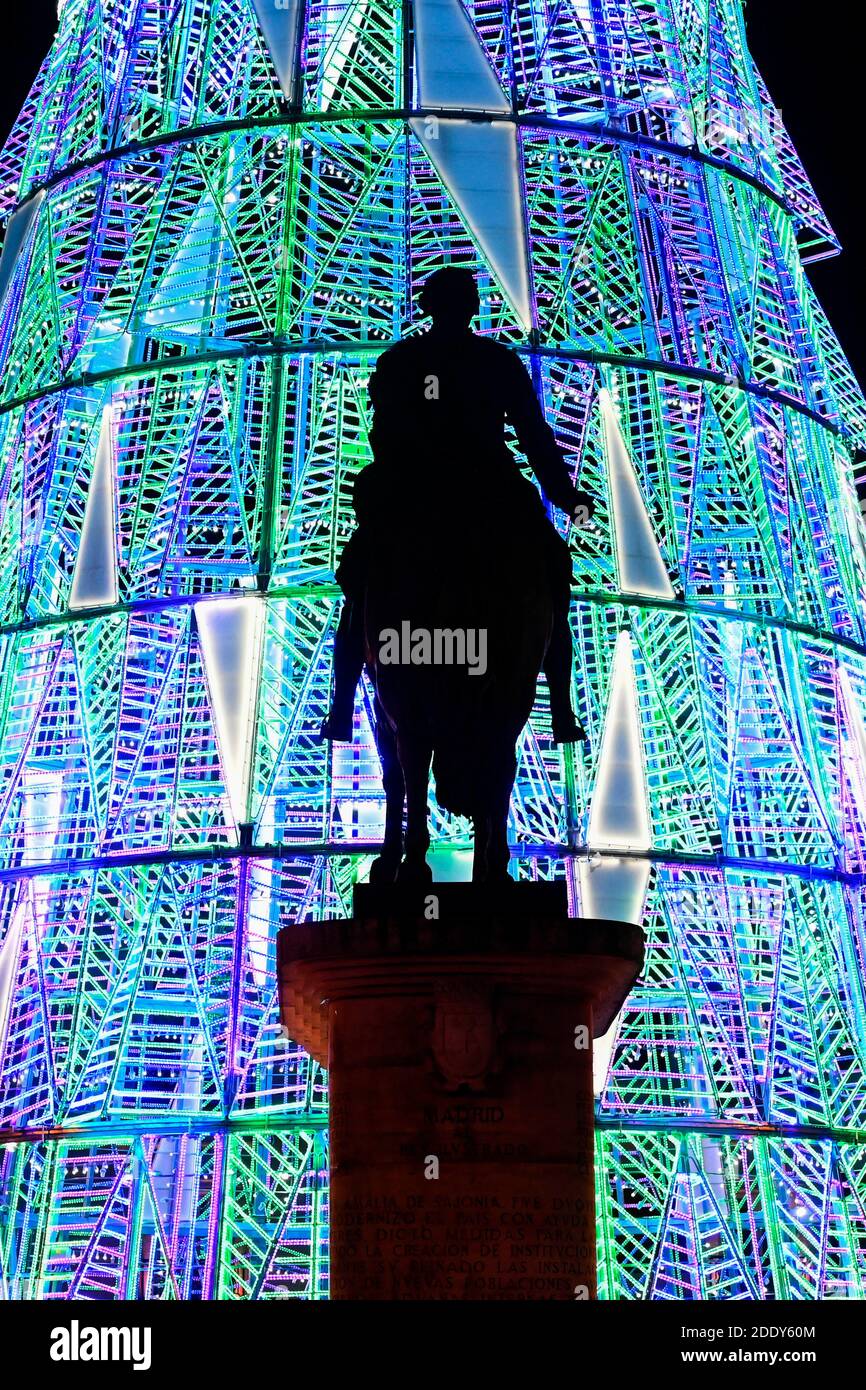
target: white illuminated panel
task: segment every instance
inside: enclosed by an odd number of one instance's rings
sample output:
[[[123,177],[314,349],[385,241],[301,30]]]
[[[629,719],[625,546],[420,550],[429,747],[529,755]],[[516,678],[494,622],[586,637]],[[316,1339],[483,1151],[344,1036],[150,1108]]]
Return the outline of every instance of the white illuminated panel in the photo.
[[[8,288],[13,276],[21,253],[35,224],[40,209],[45,197],[45,191],[41,190],[16,211],[10,219],[5,234],[0,262],[0,307],[2,307]]]
[[[415,33],[420,104],[439,107],[506,112],[511,109],[461,0],[415,0]]]
[[[484,123],[445,117],[413,117],[411,128],[421,143],[493,271],[518,320],[527,331],[532,327],[527,243],[522,208],[516,128],[512,122]],[[420,105],[445,109],[505,113],[512,109],[472,24],[460,0],[415,0],[416,50]]]
[[[606,388],[598,395],[603,420],[610,495],[614,521],[619,584],[622,591],[646,596],[673,599],[675,595],[654,532],[630,457],[624,441],[610,393]]]
[[[457,206],[469,230],[476,239],[522,326],[528,330],[531,326],[530,296],[525,232],[522,214],[516,130],[511,123],[487,125],[464,120],[440,119],[432,127],[425,117],[414,117],[410,124]]]
[[[70,592],[69,605],[71,609],[115,604],[118,600],[116,545],[115,470],[110,407],[103,410],[100,432],[88,494],[80,543]]]
[[[244,824],[247,818],[256,701],[264,621],[264,604],[259,598],[204,601],[194,605],[223,769],[235,824]]]
[[[586,918],[608,921],[622,921],[641,926],[650,874],[649,860],[594,855],[587,861],[578,861],[581,908],[581,915]],[[593,1042],[593,1082],[595,1095],[602,1095],[620,1024],[621,1010],[605,1034]]]
[[[650,869],[649,861],[641,858],[591,855],[589,860],[580,860],[578,864],[582,916],[593,919],[623,922],[641,925]]]
[[[639,851],[651,848],[651,829],[643,766],[643,754],[631,638],[627,631],[620,631],[617,640],[597,780],[591,804],[587,842],[592,848]]]
[[[651,868],[649,859],[592,853],[592,849],[642,851],[651,849],[651,828],[644,773],[644,764],[631,637],[627,631],[620,631],[617,640],[596,785],[591,804],[588,833],[589,858],[578,862],[581,909],[582,917],[641,924]],[[619,1015],[603,1038],[594,1043],[593,1070],[595,1093],[601,1094],[619,1026]]]
[[[589,862],[580,861],[578,865],[582,916],[607,921],[622,921],[641,926],[650,874],[649,860],[591,856]],[[595,1095],[602,1095],[620,1026],[623,1010],[619,1011],[605,1034],[593,1042],[593,1082]]]
[[[278,77],[284,98],[290,102],[294,95],[295,66],[298,38],[298,26],[302,10],[302,0],[252,0],[255,11]]]

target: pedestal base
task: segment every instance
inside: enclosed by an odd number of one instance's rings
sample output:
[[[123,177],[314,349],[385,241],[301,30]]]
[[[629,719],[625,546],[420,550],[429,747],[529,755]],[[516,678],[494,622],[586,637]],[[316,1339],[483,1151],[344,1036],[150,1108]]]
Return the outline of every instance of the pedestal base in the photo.
[[[404,900],[397,915],[286,928],[279,939],[281,1010],[285,1029],[329,1069],[331,1090],[331,1291],[336,1299],[569,1299],[595,1297],[595,1243],[593,1153],[592,1038],[606,1031],[641,970],[643,934],[630,924],[497,915],[431,921],[407,914]]]

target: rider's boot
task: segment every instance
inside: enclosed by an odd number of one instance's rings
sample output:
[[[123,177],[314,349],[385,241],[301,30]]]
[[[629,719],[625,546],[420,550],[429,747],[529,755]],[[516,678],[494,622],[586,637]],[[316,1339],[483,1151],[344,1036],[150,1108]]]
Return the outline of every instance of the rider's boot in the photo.
[[[364,639],[362,605],[346,598],[334,642],[334,695],[329,713],[321,725],[320,741],[337,742],[351,742],[353,735],[353,720],[355,693],[362,674],[364,663]]]
[[[572,641],[568,618],[568,605],[556,604],[551,638],[543,670],[549,686],[553,739],[555,744],[566,744],[584,741],[587,737],[574,712],[571,700]]]

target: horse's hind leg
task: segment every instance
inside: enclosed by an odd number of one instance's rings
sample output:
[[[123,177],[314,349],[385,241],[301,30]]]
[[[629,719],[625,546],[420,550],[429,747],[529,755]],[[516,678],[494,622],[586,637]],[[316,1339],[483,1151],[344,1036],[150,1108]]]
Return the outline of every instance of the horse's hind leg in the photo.
[[[508,815],[510,800],[510,793],[492,811],[488,821],[489,831],[486,849],[486,882],[500,882],[509,878],[508,871],[510,856],[507,834]]]
[[[376,706],[376,741],[383,772],[383,782],[386,798],[386,810],[384,838],[381,853],[371,864],[370,883],[394,883],[403,857],[403,815],[405,795],[405,786],[394,733],[377,701]]]
[[[429,744],[410,739],[399,739],[398,745],[406,792],[407,820],[404,860],[398,875],[398,882],[405,883],[432,882],[432,872],[425,859],[430,843],[427,811],[429,778],[432,750]]]
[[[486,882],[488,875],[488,862],[487,858],[490,839],[490,816],[486,813],[480,813],[473,817],[473,855],[472,882]]]
[[[507,834],[508,818],[511,794],[516,774],[516,759],[512,745],[503,751],[495,763],[496,772],[492,784],[486,788],[486,808],[474,818],[474,845],[473,882],[501,883],[507,881],[510,856]]]

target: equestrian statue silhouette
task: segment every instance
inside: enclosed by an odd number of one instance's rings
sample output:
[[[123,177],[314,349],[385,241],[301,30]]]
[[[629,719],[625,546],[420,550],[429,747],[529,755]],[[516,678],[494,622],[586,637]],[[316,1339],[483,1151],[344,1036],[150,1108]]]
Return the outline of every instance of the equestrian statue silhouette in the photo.
[[[508,425],[549,501],[569,514],[591,522],[593,499],[573,486],[562,452],[543,414],[529,374],[516,352],[471,330],[480,305],[474,277],[466,270],[442,268],[427,278],[419,303],[433,325],[382,353],[370,380],[373,462],[356,479],[353,501],[358,526],[344,548],[337,574],[345,599],[334,646],[334,697],[321,737],[336,742],[351,741],[356,688],[366,663],[376,694],[376,733],[386,795],[384,845],[371,870],[371,882],[429,883],[427,799],[431,762],[438,804],[450,812],[472,817],[475,841],[473,881],[498,883],[508,877],[508,806],[516,774],[516,744],[533,707],[538,675],[543,671],[548,682],[554,740],[563,744],[585,737],[571,705],[572,645],[568,617],[572,565],[567,547],[550,522],[538,490],[521,472],[505,438]]]

